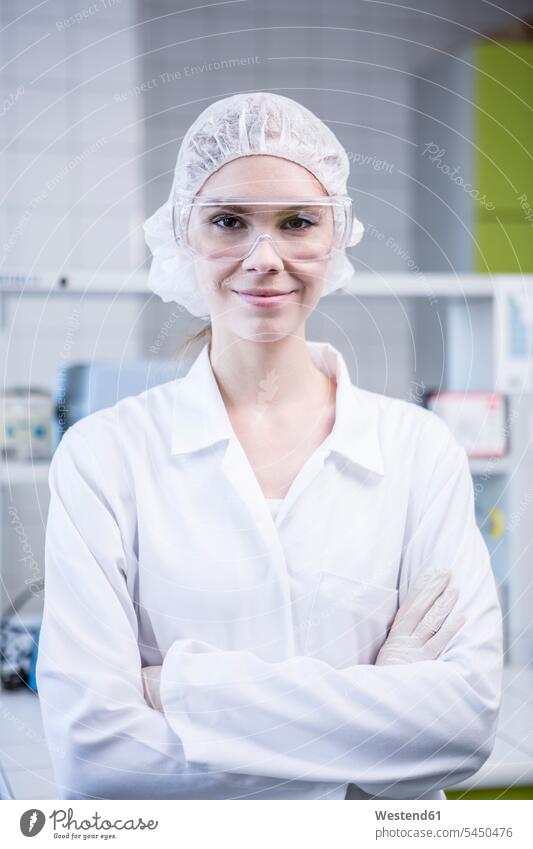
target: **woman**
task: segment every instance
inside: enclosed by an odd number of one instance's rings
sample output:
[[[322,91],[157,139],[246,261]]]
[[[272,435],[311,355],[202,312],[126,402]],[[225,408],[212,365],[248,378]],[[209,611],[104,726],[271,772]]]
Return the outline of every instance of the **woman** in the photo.
[[[46,547],[46,598],[37,674],[45,729],[62,798],[445,798],[443,789],[477,772],[493,748],[500,697],[502,662],[501,614],[487,551],[474,520],[472,485],[465,453],[438,417],[411,404],[362,390],[351,384],[345,361],[333,346],[305,340],[305,323],[323,294],[349,283],[353,270],[344,251],[363,235],[346,193],[349,159],[335,136],[316,116],[294,101],[267,92],[232,96],[210,105],[197,119],[181,142],[170,200],[145,223],[146,238],[154,254],[149,284],[166,301],[173,300],[210,321],[207,343],[186,375],[84,418],[68,430],[52,460]]]

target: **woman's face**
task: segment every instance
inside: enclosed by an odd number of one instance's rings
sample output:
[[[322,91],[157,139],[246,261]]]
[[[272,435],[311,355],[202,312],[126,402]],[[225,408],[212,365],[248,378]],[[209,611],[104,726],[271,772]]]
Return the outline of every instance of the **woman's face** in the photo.
[[[261,239],[250,254],[243,259],[227,258],[208,259],[194,254],[196,276],[209,308],[213,329],[222,328],[242,338],[259,341],[275,341],[303,330],[303,324],[314,309],[322,292],[329,259],[298,261],[302,251],[299,246],[304,242],[312,245],[320,238],[318,229],[302,229],[315,227],[311,214],[283,215],[281,207],[243,207],[243,214],[224,215],[224,209],[193,207],[188,224],[188,239],[194,250],[205,251],[206,244],[234,241],[238,244],[253,244],[254,237],[263,232],[271,234],[274,240]],[[264,155],[252,155],[234,160],[224,165],[206,180],[196,197],[227,198],[236,197],[267,201],[282,198],[314,199],[328,195],[321,183],[304,167],[285,159]],[[253,294],[268,292],[284,293],[282,297],[272,301]],[[288,250],[276,250],[275,241],[289,245]],[[323,214],[330,217],[331,232],[334,225],[329,209]]]

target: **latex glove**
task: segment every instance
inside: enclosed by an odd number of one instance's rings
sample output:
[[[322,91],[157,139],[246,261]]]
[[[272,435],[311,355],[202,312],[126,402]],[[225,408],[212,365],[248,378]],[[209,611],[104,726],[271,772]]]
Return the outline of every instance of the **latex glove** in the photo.
[[[415,583],[398,610],[388,635],[376,658],[375,665],[382,665],[413,662],[437,658],[450,640],[464,623],[466,618],[462,615],[448,617],[458,597],[458,590],[448,586],[452,571],[438,572],[432,571],[424,572]]]
[[[156,710],[163,711],[160,694],[160,686],[161,666],[150,666],[142,668],[142,678],[144,694],[145,699],[149,706]]]

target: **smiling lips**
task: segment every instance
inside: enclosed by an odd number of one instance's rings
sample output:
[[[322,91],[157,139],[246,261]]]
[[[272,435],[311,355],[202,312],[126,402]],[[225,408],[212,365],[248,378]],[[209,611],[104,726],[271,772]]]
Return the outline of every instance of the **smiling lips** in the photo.
[[[297,290],[292,290],[288,292],[282,292],[272,289],[250,289],[240,291],[232,290],[249,304],[265,307],[278,305],[284,301]]]

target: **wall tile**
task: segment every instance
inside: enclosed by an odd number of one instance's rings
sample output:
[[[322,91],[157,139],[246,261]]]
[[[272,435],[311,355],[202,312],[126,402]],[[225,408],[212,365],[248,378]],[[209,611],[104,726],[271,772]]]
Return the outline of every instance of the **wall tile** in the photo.
[[[58,30],[56,24],[55,10],[52,16],[38,20],[29,14],[23,25],[20,21],[11,26],[15,47],[15,57],[6,70],[7,75],[25,83],[30,89],[33,85],[48,86],[65,90],[69,75],[69,55],[65,33]]]
[[[92,145],[109,146],[114,145],[116,149],[123,150],[139,144],[143,137],[143,121],[134,98],[119,103],[114,100],[115,90],[111,88],[98,89],[93,85],[84,85],[79,91],[79,100],[76,120],[82,119],[76,133],[83,150]]]
[[[7,209],[8,225],[8,239],[9,249],[5,252],[6,265],[29,272],[60,267],[68,254],[70,239],[69,220],[59,223],[58,218],[34,212],[23,207],[8,207]]]
[[[80,52],[78,57],[80,78],[92,84],[106,87],[115,90],[119,87],[133,86],[137,80],[139,71],[137,62],[140,45],[135,28],[117,29],[106,27],[97,29],[84,26],[78,30]]]
[[[19,150],[10,157],[13,168],[11,172],[11,180],[8,180],[8,196],[10,204],[16,205],[20,208],[27,208],[42,213],[68,211],[71,191],[69,160],[65,154],[46,152],[27,152]]]

